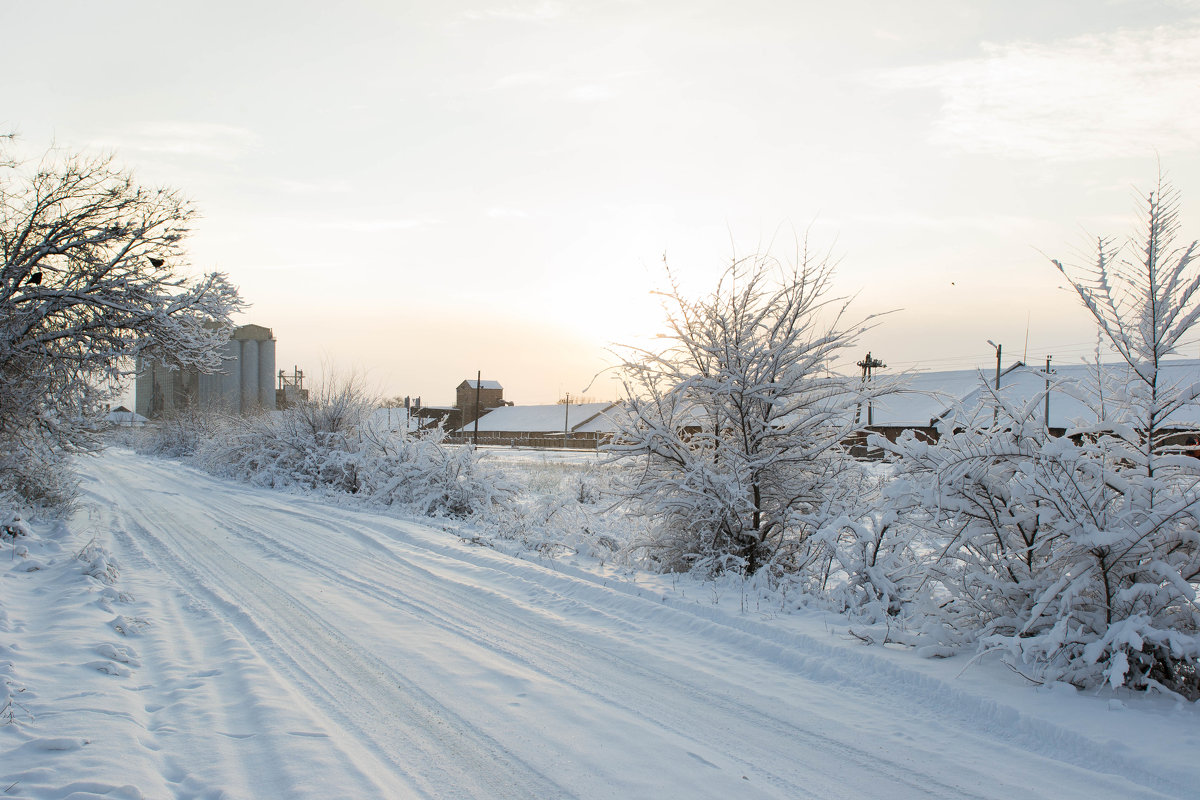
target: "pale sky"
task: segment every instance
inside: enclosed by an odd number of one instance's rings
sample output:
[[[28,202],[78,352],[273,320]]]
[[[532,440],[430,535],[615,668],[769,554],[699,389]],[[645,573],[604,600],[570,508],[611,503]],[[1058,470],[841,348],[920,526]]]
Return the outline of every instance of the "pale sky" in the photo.
[[[420,395],[426,404],[452,403],[454,386],[481,370],[519,404],[546,403],[581,392],[611,359],[605,349],[663,329],[653,289],[663,286],[663,254],[693,293],[707,292],[730,258],[770,246],[786,258],[799,231],[840,259],[836,286],[862,315],[900,309],[860,341],[892,371],[993,365],[992,338],[1011,359],[1077,361],[1093,347],[1093,326],[1047,259],[1080,257],[1092,236],[1133,232],[1134,191],[1152,186],[1159,164],[1184,195],[1184,234],[1200,234],[1200,3],[1183,1],[707,2],[504,0],[497,2],[90,2],[8,2],[0,6],[0,129],[19,132],[22,151],[35,156],[48,145],[113,151],[145,183],[175,186],[192,198],[202,214],[189,244],[193,271],[226,271],[253,306],[241,319],[274,328],[280,367],[363,369],[383,393]],[[612,400],[616,382],[602,375],[587,395]]]

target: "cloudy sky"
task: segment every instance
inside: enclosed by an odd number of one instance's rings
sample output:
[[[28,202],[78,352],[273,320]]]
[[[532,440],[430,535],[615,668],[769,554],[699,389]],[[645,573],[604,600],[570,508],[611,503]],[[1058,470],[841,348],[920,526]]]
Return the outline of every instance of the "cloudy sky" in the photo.
[[[481,370],[518,403],[552,402],[566,392],[578,395],[606,363],[609,344],[638,341],[662,328],[653,289],[663,286],[663,255],[693,293],[705,292],[731,257],[769,248],[785,259],[803,234],[839,259],[837,286],[863,315],[899,309],[860,342],[894,369],[956,368],[995,363],[988,338],[1003,344],[1006,357],[1076,361],[1091,350],[1094,330],[1047,258],[1084,259],[1090,236],[1132,232],[1135,190],[1150,188],[1160,166],[1183,193],[1185,234],[1200,236],[1200,121],[1200,4],[1183,0],[771,2],[506,0],[470,2],[73,2],[0,6],[0,129],[15,130],[29,155],[50,145],[112,151],[145,182],[182,188],[203,213],[190,243],[193,270],[228,272],[253,306],[243,318],[275,329],[280,367],[365,369],[381,391],[449,404],[455,384]],[[603,375],[587,394],[610,400],[616,384]]]

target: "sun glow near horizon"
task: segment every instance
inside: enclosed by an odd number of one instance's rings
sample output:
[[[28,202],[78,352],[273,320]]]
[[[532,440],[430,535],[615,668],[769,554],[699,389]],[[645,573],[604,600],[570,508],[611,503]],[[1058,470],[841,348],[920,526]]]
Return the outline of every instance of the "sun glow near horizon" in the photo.
[[[1200,90],[1195,81],[1200,8],[1190,3],[1009,2],[824,5],[766,0],[733,8],[675,2],[596,4],[551,0],[449,7],[353,0],[332,11],[309,5],[244,7],[225,0],[192,7],[130,0],[127,14],[81,3],[65,17],[46,4],[16,4],[0,12],[10,30],[56,30],[57,57],[46,61],[35,39],[16,37],[0,55],[10,77],[7,128],[21,132],[20,147],[35,155],[50,141],[68,149],[113,149],[144,184],[176,186],[195,200],[202,216],[189,243],[194,269],[226,271],[253,306],[243,319],[277,329],[280,363],[315,370],[322,359],[360,365],[376,374],[388,393],[450,398],[457,382],[482,368],[520,402],[547,402],[581,389],[609,362],[606,347],[645,341],[661,330],[662,256],[692,296],[707,293],[732,255],[792,253],[796,230],[839,259],[835,293],[857,296],[855,314],[900,310],[862,337],[861,346],[900,364],[988,362],[987,339],[1005,342],[1005,353],[1031,351],[1089,339],[1090,329],[1072,297],[1059,291],[1045,254],[1069,255],[1083,232],[1101,235],[1127,232],[1131,189],[1153,180],[1160,163],[1184,195],[1184,232],[1200,194]],[[143,43],[136,55],[97,45],[116,35]]]

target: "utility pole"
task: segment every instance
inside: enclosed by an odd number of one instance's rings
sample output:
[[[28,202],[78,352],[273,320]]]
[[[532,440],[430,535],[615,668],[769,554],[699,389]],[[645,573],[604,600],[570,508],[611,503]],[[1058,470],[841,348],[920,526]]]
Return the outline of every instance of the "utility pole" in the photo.
[[[991,340],[987,340],[987,343],[995,348],[996,352],[996,366],[995,389],[998,394],[1000,388],[1001,368],[1001,361],[1002,345],[996,343]],[[994,407],[994,424],[998,423],[998,411],[999,401],[997,397]]]
[[[477,371],[477,376],[475,400],[475,408],[473,446],[478,447],[478,428],[480,407],[481,371]]]
[[[873,371],[878,368],[886,368],[887,365],[880,360],[872,357],[872,353],[868,352],[865,359],[855,363],[862,369],[862,378],[864,387],[870,382],[873,377]],[[873,400],[868,397],[868,408],[867,423],[869,427],[873,424]]]
[[[566,394],[566,399],[564,407],[564,435],[563,443],[564,450],[567,446],[567,438],[569,434],[569,407],[570,403],[569,396],[569,391]]]
[[[1050,426],[1049,424],[1050,412],[1050,386],[1051,362],[1051,356],[1047,354],[1046,363],[1046,378],[1045,385],[1044,416],[1045,424],[1048,434]]]

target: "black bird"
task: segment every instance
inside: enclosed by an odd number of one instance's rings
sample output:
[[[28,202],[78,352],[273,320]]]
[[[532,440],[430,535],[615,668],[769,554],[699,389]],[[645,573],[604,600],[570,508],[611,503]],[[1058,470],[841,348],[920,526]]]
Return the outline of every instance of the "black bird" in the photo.
[[[164,259],[152,257],[149,257],[149,261],[154,268],[158,268],[162,267],[165,262]]]
[[[26,282],[29,285],[40,285],[43,277],[43,273],[41,271],[37,271],[28,278]]]

